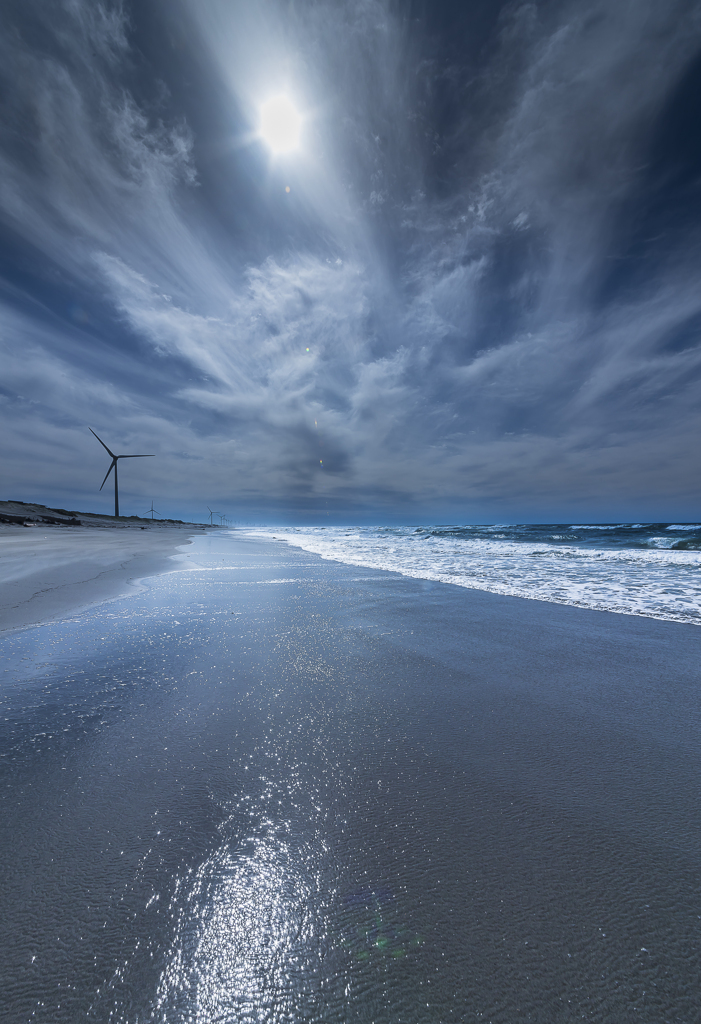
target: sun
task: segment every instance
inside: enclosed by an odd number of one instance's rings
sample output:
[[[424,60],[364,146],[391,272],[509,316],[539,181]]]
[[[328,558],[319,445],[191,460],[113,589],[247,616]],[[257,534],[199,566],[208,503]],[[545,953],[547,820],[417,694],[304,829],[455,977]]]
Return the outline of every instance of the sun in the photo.
[[[291,152],[299,147],[302,124],[302,117],[287,96],[279,95],[266,101],[260,108],[260,136],[275,155]]]

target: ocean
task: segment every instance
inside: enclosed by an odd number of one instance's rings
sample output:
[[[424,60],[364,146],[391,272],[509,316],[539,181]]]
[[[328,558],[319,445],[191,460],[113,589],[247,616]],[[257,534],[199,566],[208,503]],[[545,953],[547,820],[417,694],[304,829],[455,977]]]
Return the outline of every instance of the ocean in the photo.
[[[500,594],[623,614],[645,616],[663,620],[701,624],[701,524],[660,523],[634,524],[452,525],[404,527],[310,527],[262,528],[244,531],[251,536],[272,537],[324,557],[348,564]]]

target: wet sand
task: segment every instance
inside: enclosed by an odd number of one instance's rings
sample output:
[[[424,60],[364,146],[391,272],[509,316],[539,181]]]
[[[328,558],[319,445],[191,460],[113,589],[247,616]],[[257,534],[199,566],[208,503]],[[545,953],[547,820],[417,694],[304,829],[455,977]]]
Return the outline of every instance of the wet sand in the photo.
[[[434,1024],[694,1021],[701,987],[701,713],[698,700],[700,640],[697,628],[492,595],[329,562],[283,545],[208,534],[183,553],[182,571],[149,579],[140,593],[67,620],[15,633],[0,640],[4,657],[0,866],[5,881],[0,975],[8,1020],[61,1023],[78,1020],[168,1024],[305,1020],[322,1024]]]

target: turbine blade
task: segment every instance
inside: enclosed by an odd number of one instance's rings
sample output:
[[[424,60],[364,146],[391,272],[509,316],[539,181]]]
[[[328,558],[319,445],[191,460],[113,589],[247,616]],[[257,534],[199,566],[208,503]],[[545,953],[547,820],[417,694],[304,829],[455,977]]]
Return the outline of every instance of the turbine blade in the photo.
[[[105,449],[112,458],[115,458],[114,454],[111,451],[93,430],[89,428],[91,432]]]
[[[155,457],[155,455],[119,455],[121,456],[116,456],[117,459],[127,458],[144,457]]]
[[[113,461],[110,466],[105,477],[99,490],[101,491],[111,472],[113,468],[115,468],[117,460],[116,457],[113,457]]]

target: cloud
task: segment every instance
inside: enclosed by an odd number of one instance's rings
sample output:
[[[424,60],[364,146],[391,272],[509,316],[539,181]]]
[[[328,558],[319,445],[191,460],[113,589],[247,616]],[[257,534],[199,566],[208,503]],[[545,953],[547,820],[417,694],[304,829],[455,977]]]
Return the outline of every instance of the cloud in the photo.
[[[98,3],[87,13],[86,6],[75,3],[55,8],[65,16],[56,20],[57,51],[50,55],[32,52],[17,33],[7,33],[2,50],[6,78],[23,86],[11,91],[6,114],[5,147],[2,205],[5,218],[23,231],[37,247],[64,262],[88,244],[107,239],[133,247],[135,230],[147,204],[156,204],[157,211],[165,209],[173,182],[181,172],[187,179],[193,175],[188,163],[189,144],[186,132],[179,127],[149,126],[146,117],[123,88],[110,77],[118,52],[127,48],[115,13],[110,18]],[[74,235],[71,255],[65,253],[64,242]]]

